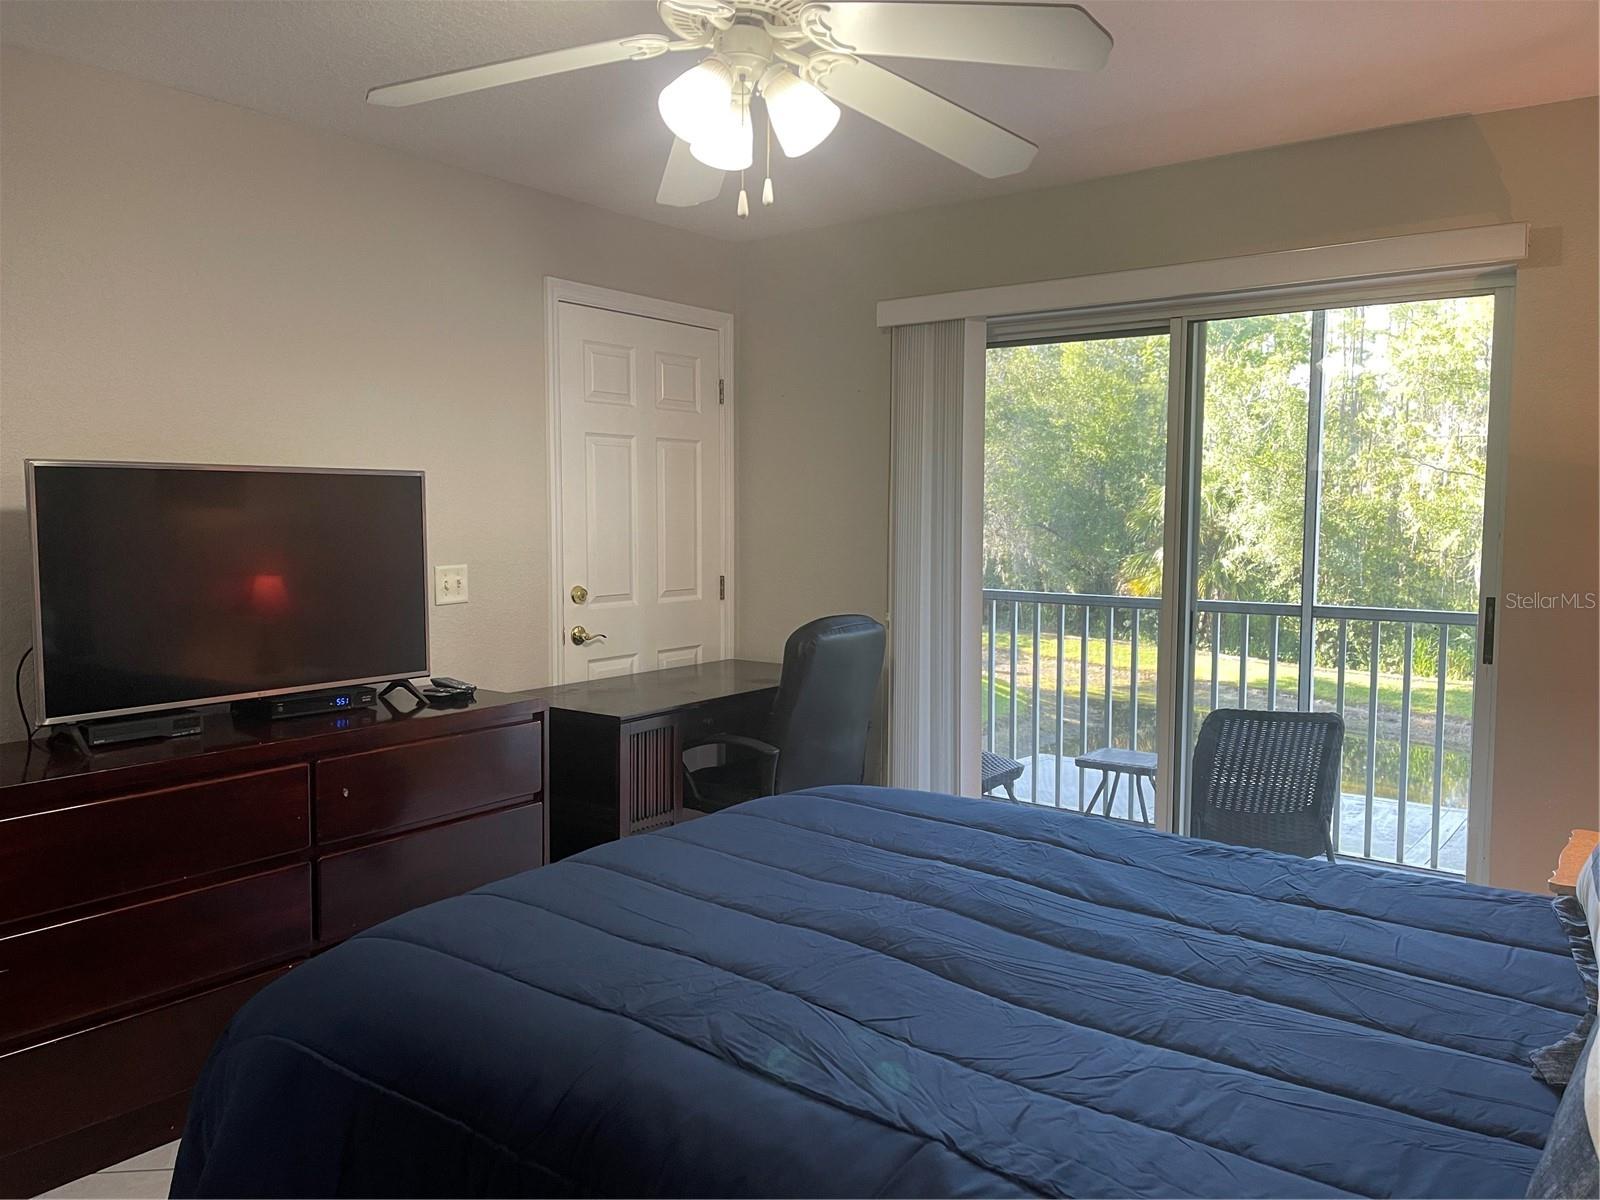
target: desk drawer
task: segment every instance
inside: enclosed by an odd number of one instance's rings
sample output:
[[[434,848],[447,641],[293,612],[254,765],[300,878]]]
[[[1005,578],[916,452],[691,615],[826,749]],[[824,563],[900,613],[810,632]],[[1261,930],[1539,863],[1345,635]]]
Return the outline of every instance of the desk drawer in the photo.
[[[318,939],[324,943],[339,940],[401,913],[543,864],[543,803],[529,803],[332,855],[317,863],[319,902]]]
[[[304,764],[228,777],[173,788],[129,794],[0,822],[0,925],[178,880],[303,850],[309,843],[309,769]]]
[[[0,978],[4,979],[5,1004],[0,1007],[0,1044],[148,998],[308,952],[311,932],[310,868],[301,864],[0,939]]]
[[[542,785],[543,723],[537,721],[452,736],[319,761],[316,780],[317,827],[319,842],[335,841],[400,830],[541,793]]]

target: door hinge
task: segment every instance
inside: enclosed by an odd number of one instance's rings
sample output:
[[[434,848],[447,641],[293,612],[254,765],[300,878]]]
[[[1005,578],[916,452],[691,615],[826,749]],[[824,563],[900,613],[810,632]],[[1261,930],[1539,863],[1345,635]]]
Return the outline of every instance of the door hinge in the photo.
[[[1494,596],[1487,596],[1484,603],[1483,640],[1481,659],[1482,665],[1494,665],[1495,636],[1496,600]]]
[[[719,575],[719,599],[725,600],[726,596],[726,580],[725,575]]]
[[[719,378],[718,385],[718,395],[719,405],[725,404],[725,381]]]

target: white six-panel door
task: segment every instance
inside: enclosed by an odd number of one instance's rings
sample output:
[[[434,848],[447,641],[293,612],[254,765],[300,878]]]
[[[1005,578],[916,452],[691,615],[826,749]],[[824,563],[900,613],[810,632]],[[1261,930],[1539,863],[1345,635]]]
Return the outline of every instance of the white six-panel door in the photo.
[[[723,613],[724,422],[719,402],[720,342],[717,330],[562,302],[557,313],[559,433],[561,680],[571,682],[726,658]],[[579,646],[572,639],[574,626],[604,637]],[[581,602],[573,598],[576,587],[588,594]]]

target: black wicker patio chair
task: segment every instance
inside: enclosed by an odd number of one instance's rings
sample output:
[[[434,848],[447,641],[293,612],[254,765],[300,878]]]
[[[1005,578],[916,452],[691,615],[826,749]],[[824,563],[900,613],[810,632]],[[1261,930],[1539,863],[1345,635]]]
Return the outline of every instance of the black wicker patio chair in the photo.
[[[1024,772],[1024,765],[1020,762],[1005,756],[989,752],[981,752],[981,793],[986,796],[991,795],[996,788],[1003,788],[1008,798],[1014,802],[1018,802],[1012,786]]]
[[[1201,838],[1335,861],[1330,829],[1338,786],[1344,723],[1336,713],[1218,709],[1205,718],[1194,755],[1192,833]]]

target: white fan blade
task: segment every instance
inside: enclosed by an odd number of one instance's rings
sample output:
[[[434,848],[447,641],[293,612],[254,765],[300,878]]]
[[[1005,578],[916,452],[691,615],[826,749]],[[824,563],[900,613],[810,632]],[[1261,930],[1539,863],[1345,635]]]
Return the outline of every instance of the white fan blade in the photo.
[[[816,85],[836,101],[884,125],[985,177],[996,178],[1026,170],[1038,150],[1034,144],[934,93],[879,66],[860,60],[839,60],[818,77]]]
[[[888,3],[842,0],[806,5],[798,21],[808,36],[823,33],[831,48],[845,53],[1091,71],[1104,67],[1112,45],[1111,37],[1079,6],[1062,4]]]
[[[721,193],[726,173],[702,163],[692,155],[689,144],[681,139],[675,139],[663,175],[657,197],[657,204],[675,207],[691,207],[716,198]]]
[[[370,104],[399,107],[444,98],[518,82],[657,54],[666,49],[667,40],[654,34],[568,48],[376,87],[368,91],[366,99]]]

